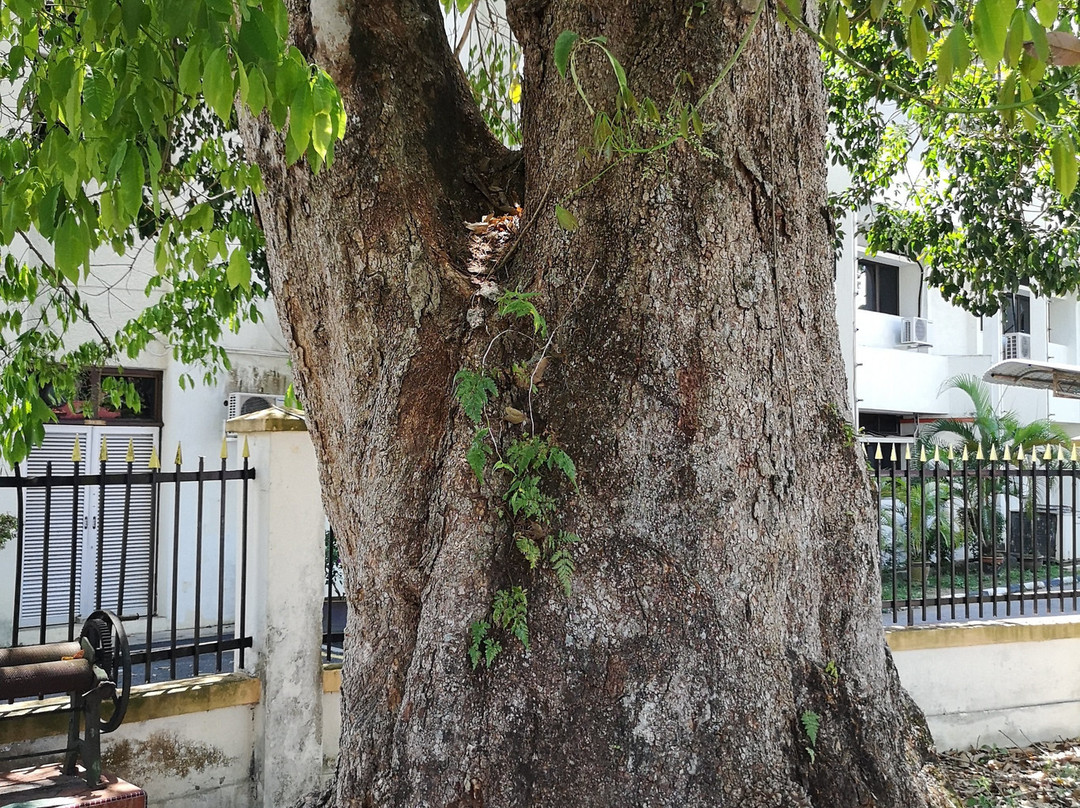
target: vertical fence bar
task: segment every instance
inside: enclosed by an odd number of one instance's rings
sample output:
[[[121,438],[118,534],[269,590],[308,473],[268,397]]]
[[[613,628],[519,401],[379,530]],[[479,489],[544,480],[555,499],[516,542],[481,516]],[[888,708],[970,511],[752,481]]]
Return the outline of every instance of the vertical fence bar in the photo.
[[[905,446],[904,489],[905,511],[905,549],[907,569],[907,584],[906,601],[907,625],[914,625],[914,607],[912,597],[915,580],[915,571],[912,554],[913,542],[913,527],[911,519],[911,461],[910,446]]]
[[[221,451],[221,469],[219,515],[219,555],[218,559],[217,630],[216,671],[220,673],[222,669],[223,652],[222,647],[224,635],[224,587],[226,536],[226,481],[225,476],[228,452],[226,439],[223,437]]]
[[[1058,447],[1059,458],[1056,467],[1057,505],[1057,528],[1054,539],[1058,564],[1058,601],[1059,613],[1065,613],[1065,572],[1064,553],[1065,549],[1064,542],[1064,482],[1062,456],[1060,447]]]
[[[920,572],[921,584],[921,619],[925,623],[927,619],[927,595],[928,581],[927,568],[929,560],[926,539],[926,521],[924,513],[920,513],[919,526],[919,543],[921,558]],[[925,485],[926,481],[925,468],[925,457],[924,450],[920,449],[918,476],[919,490],[923,503],[921,510],[925,511]],[[909,524],[911,517],[910,506],[909,508]]]
[[[1069,454],[1069,480],[1072,484],[1072,610],[1077,611],[1077,466],[1076,462],[1077,456],[1077,448],[1075,443]]]
[[[102,435],[99,459],[98,507],[98,519],[96,527],[97,548],[96,553],[96,571],[94,603],[96,609],[100,610],[102,606],[105,511],[105,482],[107,455],[107,438]]]
[[[200,672],[200,650],[202,571],[203,551],[204,479],[204,472],[205,458],[200,456],[197,477],[196,539],[195,568],[194,618],[193,655],[193,675],[198,676]]]
[[[996,582],[997,574],[997,525],[996,521],[997,507],[996,499],[997,495],[996,465],[992,458],[989,463],[989,491],[990,501],[988,527],[990,536],[983,539],[982,554],[985,554],[986,547],[990,546],[990,574],[992,607],[994,616],[997,616],[998,603]],[[979,604],[979,618],[984,617],[984,600],[982,582],[983,574],[986,568],[985,559],[981,560]],[[980,491],[979,498],[980,511],[984,505],[983,495]],[[1006,592],[1007,610],[1012,606],[1008,602],[1008,588]],[[996,456],[992,449],[991,458]],[[1008,564],[1008,556],[1006,556],[1006,567]],[[980,523],[983,516],[980,512]],[[980,488],[982,482],[980,473]]]
[[[80,532],[78,526],[80,498],[80,488],[78,483],[81,461],[81,454],[78,435],[76,435],[75,443],[72,454],[73,474],[73,480],[71,493],[72,499],[72,509],[69,582],[68,619],[68,641],[74,641],[76,610],[75,606],[76,592],[77,561]]]
[[[151,523],[150,536],[146,626],[145,642],[146,654],[144,665],[144,678],[146,683],[150,683],[152,678],[152,666],[151,653],[153,646],[153,620],[156,609],[157,574],[158,511],[160,462],[156,448],[152,446],[148,466],[151,474],[150,503]]]
[[[1045,597],[1046,609],[1048,614],[1052,612],[1052,563],[1056,554],[1056,530],[1051,532],[1050,525],[1051,514],[1050,489],[1051,485],[1050,470],[1050,461],[1046,454],[1049,450],[1048,446],[1044,454],[1042,467],[1044,491],[1045,559]]]
[[[239,638],[241,642],[239,650],[239,666],[243,670],[245,657],[246,624],[247,566],[248,544],[249,465],[249,449],[246,436],[242,450],[243,466],[242,490],[241,543],[240,605],[239,614]]]
[[[964,548],[963,569],[964,591],[964,617],[969,619],[971,610],[970,597],[970,556],[971,538],[966,530],[971,523],[970,516],[967,512],[970,504],[969,493],[969,453],[965,444],[961,459],[962,480],[961,482],[962,500],[964,504]],[[981,574],[979,578],[981,592]],[[974,534],[978,536],[977,529]]]
[[[17,481],[17,533],[15,582],[12,645],[19,646],[22,584],[22,576],[24,563],[25,537],[25,516],[23,479],[20,464],[15,462],[13,471]]]
[[[1012,593],[1010,584],[1012,569],[1012,555],[1009,551],[1008,538],[1008,531],[1006,526],[1006,550],[1003,561],[1005,585],[1005,607],[1006,616],[1011,616],[1013,604]],[[995,480],[992,485],[992,500],[990,510],[990,520],[992,537],[996,547],[998,534],[997,517],[997,484]],[[998,615],[997,606],[998,602],[997,591],[997,567],[995,563],[994,576],[994,617]],[[1005,491],[1006,511],[1008,507],[1009,493],[1008,474],[1006,470],[1003,486]]]
[[[51,532],[52,460],[46,462],[45,476],[46,480],[44,495],[44,514],[42,562],[41,597],[40,611],[39,644],[45,644],[47,631],[49,575],[49,567]]]
[[[942,561],[941,532],[939,519],[940,499],[940,474],[939,451],[935,446],[933,471],[934,491],[931,500],[934,512],[933,517],[933,537],[935,565],[936,619],[940,622],[942,618],[942,600],[943,596],[942,583]]]
[[[124,615],[124,605],[126,578],[126,562],[129,546],[130,518],[130,510],[134,456],[133,440],[129,440],[129,445],[126,457],[126,467],[124,501],[121,540],[121,554],[120,558],[117,603],[116,609],[118,615]]]
[[[892,535],[891,536],[892,566],[891,574],[892,580],[892,614],[893,624],[898,622],[897,590],[898,578],[897,549],[896,495],[896,455],[895,444],[892,444],[890,455],[890,480],[889,484],[890,490]],[[909,562],[905,557],[905,565]]]
[[[332,640],[331,636],[333,628],[332,614],[333,610],[333,564],[334,540],[332,528],[327,531],[324,539],[326,568],[326,588],[324,630],[325,656],[328,663],[332,660]]]
[[[956,620],[956,596],[955,592],[956,572],[956,541],[954,495],[955,477],[953,463],[955,458],[953,450],[950,446],[948,457],[948,482],[947,489],[949,497],[949,537],[950,559],[950,616],[952,620]],[[967,581],[965,576],[963,589],[965,601],[966,595]],[[965,535],[961,530],[961,536]]]
[[[178,443],[175,461],[173,546],[171,591],[170,634],[170,679],[176,679],[177,626],[179,594],[178,590],[180,539],[181,509],[181,490],[180,477],[182,461],[181,447]]]
[[[1025,499],[1022,492],[1024,469],[1022,463],[1018,465],[1018,477],[1021,481],[1021,494],[1017,497],[1020,510],[1018,523],[1020,527],[1022,547],[1026,533],[1030,541],[1030,561],[1022,553],[1021,574],[1021,591],[1026,594],[1027,588],[1028,566],[1030,565],[1032,579],[1030,593],[1031,606],[1033,615],[1039,615],[1039,604],[1038,547],[1037,534],[1035,528],[1035,522],[1037,502],[1037,485],[1033,460],[1032,467],[1028,470],[1031,519],[1031,526],[1026,525],[1026,510]],[[1012,522],[1011,511],[1008,521]]]

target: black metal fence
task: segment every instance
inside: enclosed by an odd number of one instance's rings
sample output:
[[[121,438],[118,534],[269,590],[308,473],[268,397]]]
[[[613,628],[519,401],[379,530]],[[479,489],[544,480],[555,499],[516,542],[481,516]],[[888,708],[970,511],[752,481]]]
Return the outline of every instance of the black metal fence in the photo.
[[[1078,556],[1076,518],[1079,466],[1075,452],[1056,447],[953,450],[886,444],[868,444],[877,503],[883,618],[887,623],[906,624],[1077,612],[1080,591],[1077,587]]]
[[[343,584],[342,573],[337,544],[332,528],[328,528],[325,535],[325,558],[326,568],[325,595],[323,617],[323,644],[326,663],[341,663],[347,609],[342,590]]]
[[[136,684],[232,670],[234,649],[242,667],[246,648],[252,645],[242,607],[237,611],[235,598],[246,603],[248,539],[248,488],[256,472],[250,467],[245,445],[241,467],[229,469],[224,445],[219,469],[208,469],[201,457],[196,470],[183,470],[179,446],[173,471],[162,471],[155,449],[137,469],[132,445],[122,461],[102,451],[97,464],[82,461],[77,440],[71,461],[45,461],[42,473],[26,473],[17,465],[13,476],[0,477],[0,489],[15,489],[17,505],[16,565],[10,639],[11,645],[27,645],[77,637],[81,615],[97,609],[106,608],[118,613],[129,635]],[[229,566],[235,567],[235,577],[226,577]]]

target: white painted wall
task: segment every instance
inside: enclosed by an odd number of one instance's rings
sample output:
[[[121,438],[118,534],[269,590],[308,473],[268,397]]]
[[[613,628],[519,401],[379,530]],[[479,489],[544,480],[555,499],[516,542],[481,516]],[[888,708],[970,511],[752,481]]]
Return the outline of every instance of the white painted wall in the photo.
[[[940,750],[995,745],[1005,747],[1073,737],[1080,733],[1080,635],[1080,623],[1074,618],[1031,618],[994,624],[989,623],[899,630],[948,634],[948,641],[935,648],[935,638],[927,637],[926,647],[892,651],[902,683],[926,715],[936,746]]]

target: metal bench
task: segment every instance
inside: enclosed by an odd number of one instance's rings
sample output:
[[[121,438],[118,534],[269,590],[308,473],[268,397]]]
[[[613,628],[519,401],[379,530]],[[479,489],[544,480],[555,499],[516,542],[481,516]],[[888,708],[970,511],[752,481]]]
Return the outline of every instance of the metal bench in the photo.
[[[79,640],[0,649],[0,699],[11,700],[69,693],[71,701],[67,744],[64,749],[9,756],[0,759],[7,760],[64,753],[63,775],[77,774],[77,763],[81,758],[87,784],[94,789],[101,779],[101,757],[100,734],[111,732],[121,725],[129,702],[132,670],[128,640],[119,618],[110,611],[99,610],[90,615],[83,625]],[[113,705],[108,718],[102,718],[102,703]]]

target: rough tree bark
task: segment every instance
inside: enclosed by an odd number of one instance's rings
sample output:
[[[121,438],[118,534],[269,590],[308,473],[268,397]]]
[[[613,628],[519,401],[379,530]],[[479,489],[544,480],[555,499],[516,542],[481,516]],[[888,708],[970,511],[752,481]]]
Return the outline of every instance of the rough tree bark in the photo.
[[[771,0],[739,61],[701,111],[704,149],[680,140],[665,150],[625,159],[572,201],[581,229],[571,235],[557,227],[552,203],[594,176],[599,164],[579,155],[591,138],[591,116],[552,64],[552,45],[562,29],[607,36],[638,98],[694,100],[734,51],[752,16],[735,2],[649,3],[642,0],[510,0],[510,20],[524,50],[523,234],[496,282],[532,292],[555,333],[550,366],[532,403],[537,426],[557,437],[579,466],[580,492],[561,492],[562,518],[581,536],[571,597],[513,551],[494,482],[480,488],[463,458],[474,431],[453,398],[451,377],[465,366],[499,369],[529,358],[535,347],[520,333],[497,337],[510,324],[474,293],[464,272],[468,233],[462,224],[490,211],[497,191],[513,194],[520,164],[486,132],[446,42],[436,0],[374,0],[366,3],[290,3],[297,46],[328,69],[344,95],[351,123],[333,168],[316,177],[304,166],[285,168],[280,144],[263,121],[244,121],[243,135],[267,182],[260,203],[275,297],[290,337],[298,386],[310,414],[327,511],[341,543],[349,605],[337,802],[343,806],[920,806],[946,804],[925,770],[926,726],[901,689],[883,642],[867,480],[847,422],[832,286],[834,272],[825,203],[824,99],[816,50],[778,25]],[[529,588],[531,651],[510,641],[491,669],[473,671],[466,658],[467,626],[489,612],[493,590],[513,583]],[[581,56],[581,81],[597,104],[612,108],[615,80],[598,52]],[[812,755],[799,717],[809,711],[821,718]],[[498,408],[523,401],[502,375]],[[484,322],[470,327],[468,309],[481,309]]]

